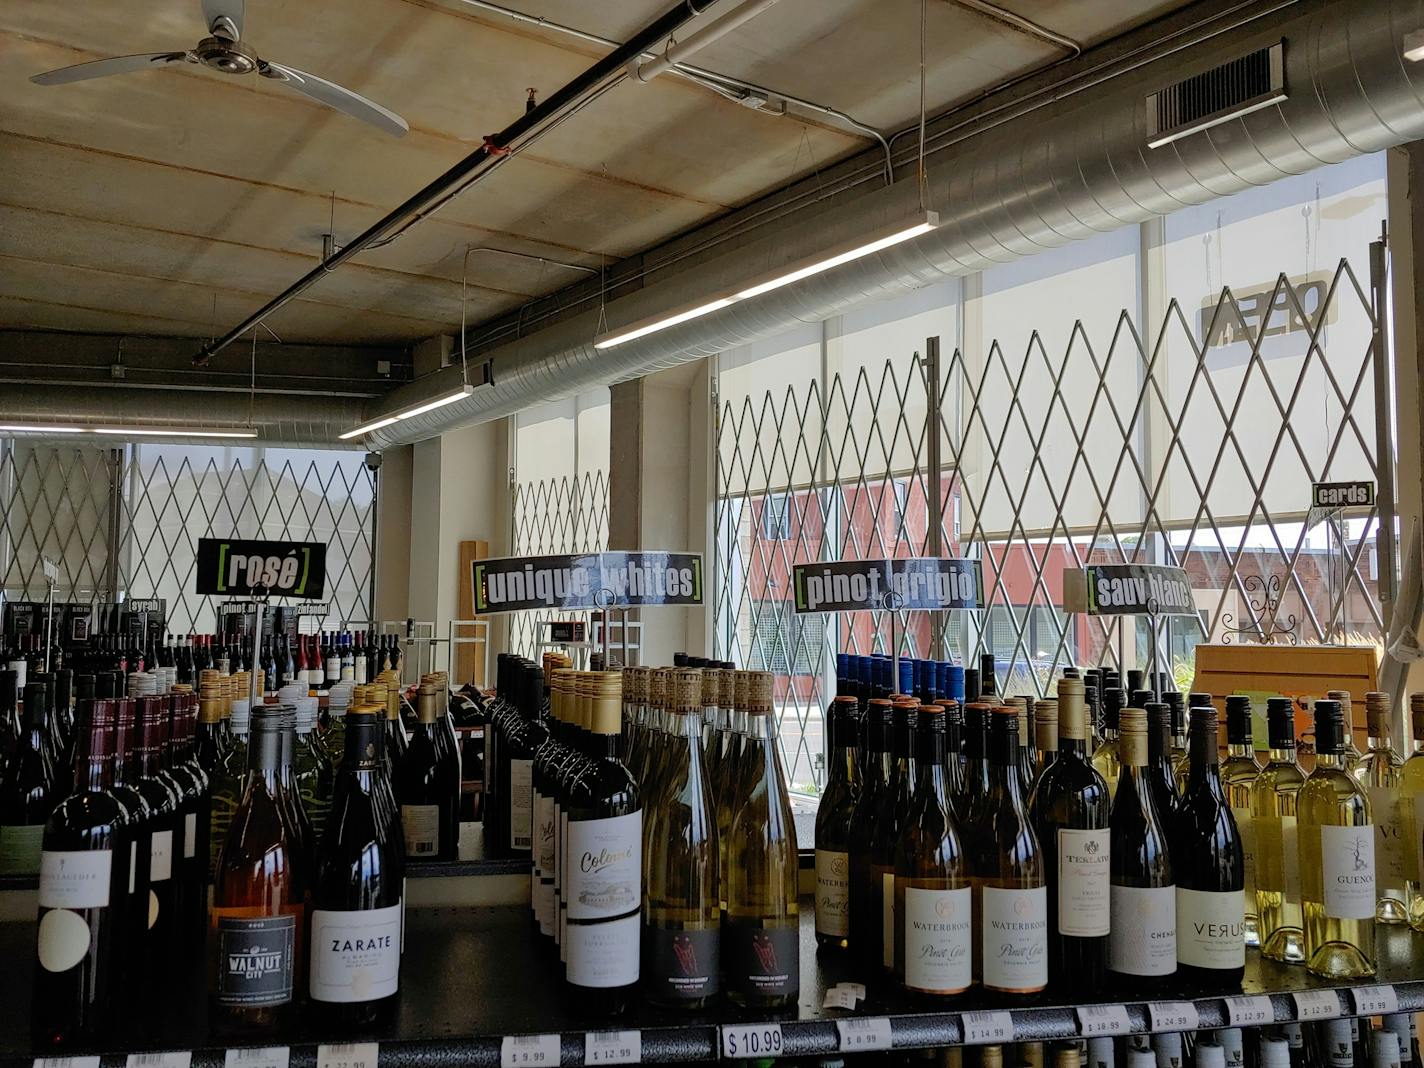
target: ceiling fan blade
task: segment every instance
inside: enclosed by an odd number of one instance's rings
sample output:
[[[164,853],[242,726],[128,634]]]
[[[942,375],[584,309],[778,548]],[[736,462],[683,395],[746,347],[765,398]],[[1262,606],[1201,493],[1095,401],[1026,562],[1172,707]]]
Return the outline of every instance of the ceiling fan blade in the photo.
[[[55,85],[92,79],[112,75],[162,67],[188,58],[188,52],[167,52],[116,57],[73,65],[33,75],[29,80],[40,85]]]
[[[401,137],[410,129],[404,119],[382,106],[336,84],[292,67],[268,61],[262,73],[283,82],[291,88],[317,101],[353,117],[369,123],[394,136]]]
[[[202,6],[206,26],[209,32],[219,36],[227,37],[232,40],[239,40],[244,32],[244,0],[202,0]],[[227,26],[219,26],[220,20],[226,20]]]

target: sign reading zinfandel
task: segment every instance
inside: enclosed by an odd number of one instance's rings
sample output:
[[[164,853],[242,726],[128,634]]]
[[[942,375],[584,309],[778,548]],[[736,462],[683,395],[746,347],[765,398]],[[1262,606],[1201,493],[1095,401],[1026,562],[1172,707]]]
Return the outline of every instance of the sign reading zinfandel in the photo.
[[[1085,569],[1087,582],[1087,610],[1090,615],[1196,615],[1197,611],[1186,572],[1182,568],[1162,565],[1106,564],[1089,566]]]
[[[535,609],[576,609],[670,605],[699,605],[703,603],[703,563],[701,554],[652,551],[631,551],[502,558],[477,560],[472,565],[474,612],[479,615]]]
[[[294,596],[316,599],[324,595],[326,545],[321,543],[203,538],[198,541],[196,561],[196,592],[200,594]]]
[[[900,558],[853,561],[831,561],[792,565],[796,613],[892,609],[907,610],[979,609],[983,606],[979,561],[959,558]]]

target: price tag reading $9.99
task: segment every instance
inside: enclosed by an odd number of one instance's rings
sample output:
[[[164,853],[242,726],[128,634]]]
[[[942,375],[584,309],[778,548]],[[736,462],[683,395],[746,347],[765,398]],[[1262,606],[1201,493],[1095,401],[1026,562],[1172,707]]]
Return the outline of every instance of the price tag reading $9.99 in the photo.
[[[1107,1005],[1081,1006],[1076,1009],[1080,1025],[1080,1034],[1084,1037],[1094,1037],[1127,1034],[1133,1029],[1125,1005]]]
[[[967,1012],[962,1015],[963,1043],[967,1045],[978,1044],[1004,1044],[1013,1041],[1013,1026],[1011,1014],[1007,1011],[979,1011]]]
[[[780,1023],[763,1023],[759,1024],[723,1025],[721,1029],[722,1043],[722,1056],[727,1059],[742,1059],[780,1056],[782,1049],[782,1036]]]
[[[346,1044],[323,1044],[318,1046],[317,1055],[317,1068],[377,1068],[379,1049],[378,1043],[350,1043]]]
[[[560,1040],[557,1034],[504,1036],[501,1046],[501,1068],[556,1068],[560,1060]]]
[[[1274,1011],[1269,997],[1262,995],[1255,996],[1232,996],[1225,999],[1230,1027],[1251,1027],[1274,1023]]]
[[[1357,1013],[1367,1016],[1395,1014],[1398,1010],[1398,997],[1394,987],[1389,985],[1355,988],[1351,992]]]
[[[892,1038],[890,1020],[883,1017],[869,1018],[841,1019],[836,1021],[839,1037],[839,1050],[844,1053],[889,1050],[892,1046]]]
[[[585,1050],[584,1061],[586,1065],[619,1064],[636,1064],[641,1062],[641,1032],[634,1030],[621,1031],[590,1032],[585,1035]]]

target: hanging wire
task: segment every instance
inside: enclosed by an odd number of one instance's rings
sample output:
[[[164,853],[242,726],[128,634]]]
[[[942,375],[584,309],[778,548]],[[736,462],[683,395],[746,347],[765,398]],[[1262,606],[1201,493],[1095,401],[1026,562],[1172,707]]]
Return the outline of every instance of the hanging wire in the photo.
[[[926,126],[926,62],[927,40],[927,8],[928,0],[920,0],[920,21],[919,88],[920,98],[918,133],[917,176],[920,211],[926,210],[927,190],[927,178],[925,164]]]
[[[474,246],[467,245],[462,261],[461,284],[460,341],[460,357],[461,363],[462,385],[469,385],[466,357],[466,309],[467,273],[469,257],[475,250]]]

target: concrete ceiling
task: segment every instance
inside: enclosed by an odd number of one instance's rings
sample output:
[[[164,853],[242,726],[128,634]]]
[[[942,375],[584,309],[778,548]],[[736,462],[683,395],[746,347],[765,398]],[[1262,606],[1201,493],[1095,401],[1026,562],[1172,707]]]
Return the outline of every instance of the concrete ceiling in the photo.
[[[53,87],[32,85],[32,73],[107,56],[191,47],[203,33],[198,0],[15,0],[0,8],[0,327],[200,337],[223,331],[313,266],[333,218],[338,241],[360,231],[522,112],[526,86],[550,93],[603,53],[602,47],[456,0],[248,0],[244,41],[263,55],[346,85],[404,115],[411,132],[398,141],[259,77],[229,77],[188,65]],[[398,344],[455,329],[461,321],[461,271],[467,248],[487,246],[594,268],[645,249],[869,146],[870,140],[823,117],[758,113],[681,78],[664,76],[646,85],[627,80],[395,242],[342,268],[268,320],[283,341]],[[786,0],[696,56],[696,65],[836,108],[888,134],[918,117],[919,0]],[[927,108],[939,112],[1065,56],[1065,50],[951,0],[929,0]],[[478,253],[469,257],[466,320],[474,325],[582,277],[564,266]],[[1003,0],[1044,27],[1089,47],[1182,5],[1179,0]],[[508,7],[623,40],[669,6],[669,0],[506,0]],[[723,0],[693,30],[732,5]]]

